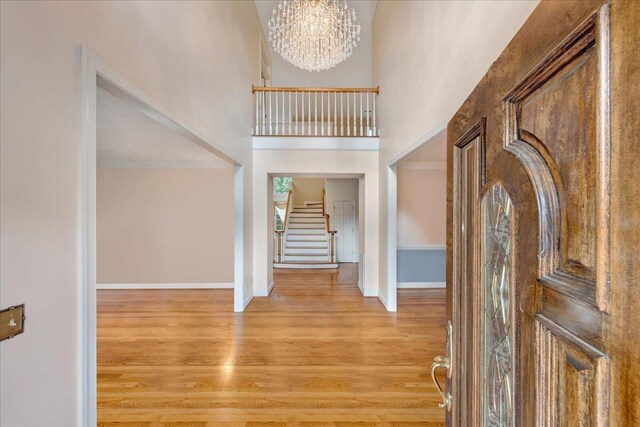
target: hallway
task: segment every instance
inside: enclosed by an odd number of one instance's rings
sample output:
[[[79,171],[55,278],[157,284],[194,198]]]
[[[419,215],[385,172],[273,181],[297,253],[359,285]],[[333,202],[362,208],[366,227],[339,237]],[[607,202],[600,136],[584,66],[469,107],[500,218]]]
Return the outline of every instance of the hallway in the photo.
[[[400,290],[398,298],[398,313],[388,313],[376,298],[363,298],[357,288],[357,264],[342,264],[339,270],[277,270],[274,275],[276,285],[269,298],[255,298],[244,314],[233,314],[233,290],[98,290],[98,407],[99,425],[128,425],[147,426],[178,422],[182,425],[354,425],[442,425],[445,412],[437,407],[439,399],[430,377],[430,365],[436,355],[444,353],[445,309],[444,290]]]

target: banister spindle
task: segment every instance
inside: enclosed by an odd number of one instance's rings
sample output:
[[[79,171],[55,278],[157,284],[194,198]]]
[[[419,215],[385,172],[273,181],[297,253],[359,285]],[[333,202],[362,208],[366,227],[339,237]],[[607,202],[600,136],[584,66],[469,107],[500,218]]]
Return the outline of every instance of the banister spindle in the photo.
[[[374,94],[373,97],[373,136],[378,136],[378,132],[376,126],[376,104],[377,94]]]
[[[307,131],[307,135],[311,135],[311,93],[312,92],[308,91],[308,113],[307,124],[308,126]]]
[[[360,130],[360,136],[363,136],[363,99],[362,92],[360,92],[360,116],[359,120]]]
[[[295,135],[298,135],[298,91],[296,91],[295,94]]]
[[[350,92],[347,92],[347,136],[351,136],[350,114],[350,103],[351,105],[350,98]]]
[[[289,90],[288,95],[288,99],[289,97],[288,103],[289,101],[289,135],[292,135],[292,113],[291,109],[292,109],[291,97],[291,93]]]
[[[273,135],[273,129],[272,110],[272,92],[270,91],[268,92],[269,102],[269,135]]]
[[[275,134],[278,135],[279,135],[279,117],[278,98],[278,92],[276,89],[275,96]]]
[[[366,116],[367,114],[366,123],[366,132],[367,136],[370,136],[370,123],[369,118],[370,114],[369,107],[369,97],[370,93],[368,92],[367,91],[366,100]]]
[[[285,91],[283,91],[282,94],[282,122],[283,122],[281,126],[281,134],[284,135],[286,134],[286,125],[285,120],[286,122],[285,109],[286,105],[285,104]]]
[[[341,103],[341,110],[340,114],[341,120],[341,136],[344,136],[344,114],[343,101],[343,97],[344,93],[342,92],[340,93]]]
[[[331,92],[328,92],[327,95],[328,112],[327,119],[327,134],[330,136],[332,134],[331,117]]]
[[[337,109],[337,92],[334,92],[334,135],[337,136],[338,134],[338,128]]]
[[[317,136],[318,134],[318,95],[317,91],[314,91],[314,135]]]
[[[301,134],[301,135],[305,135],[304,134],[305,128],[304,130],[305,124],[304,125],[305,115],[305,108],[304,91],[302,91],[301,94],[302,114],[301,119],[302,119]]]
[[[324,92],[322,92],[320,93],[321,99],[321,135],[323,136],[325,135],[324,124]]]

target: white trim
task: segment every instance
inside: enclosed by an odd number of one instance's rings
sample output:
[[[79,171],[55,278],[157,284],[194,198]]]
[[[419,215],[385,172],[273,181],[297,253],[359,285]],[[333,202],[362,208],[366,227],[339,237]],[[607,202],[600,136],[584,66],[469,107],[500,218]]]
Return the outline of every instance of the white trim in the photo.
[[[78,367],[81,380],[78,391],[82,398],[80,424],[86,426],[97,425],[97,376],[96,323],[97,319],[96,300],[96,206],[97,132],[97,88],[98,84],[151,118],[175,131],[232,164],[238,166],[242,165],[221,146],[144,92],[134,83],[83,46],[78,48],[80,131],[78,149],[78,177],[79,181],[78,204],[78,276],[80,283],[80,291],[78,312],[81,320],[77,332],[80,336],[81,362]],[[235,283],[244,278],[242,274],[238,279],[237,273],[244,270],[244,255],[242,251],[238,257],[237,242],[243,240],[243,221],[236,216],[236,223],[240,222],[240,226],[235,228]],[[246,301],[243,287],[235,286],[234,299],[234,309],[238,310],[239,301]],[[239,201],[242,208],[243,187],[234,187],[235,201]],[[238,212],[237,202],[234,211]]]
[[[236,166],[234,173],[234,312],[242,312],[254,296],[253,289],[251,281],[247,279],[245,272],[245,253],[244,214],[244,185],[245,181],[244,176],[245,170],[245,166]]]
[[[403,158],[437,135],[441,132],[447,129],[448,122],[454,117],[451,116],[445,120],[437,125],[427,133],[420,137],[412,144],[402,151],[388,162],[388,166],[394,166]]]
[[[446,288],[446,282],[398,282],[397,285],[398,289],[435,289]]]
[[[305,137],[287,136],[283,137],[271,136],[253,136],[253,150],[338,150],[361,151],[379,151],[379,137]]]
[[[446,162],[427,162],[411,161],[407,161],[397,165],[398,168],[406,170],[446,170]]]
[[[387,310],[393,312],[397,311],[397,172],[396,168],[392,166],[386,167],[387,203],[387,295],[385,299],[385,306]]]
[[[135,283],[133,284],[97,284],[96,289],[124,290],[129,289],[133,290],[136,289],[234,289],[234,283]]]
[[[98,162],[97,167],[100,169],[233,169],[234,165],[228,163],[214,162],[200,162],[194,161],[172,162],[169,161],[165,162],[139,161],[133,162],[110,162]]]
[[[446,246],[444,245],[425,245],[423,246],[397,246],[397,251],[403,250],[407,251],[408,250],[412,251],[433,250],[433,251],[438,250],[446,250]]]
[[[272,280],[268,288],[267,292],[267,296],[269,296],[274,288],[275,286],[274,280],[273,282]]]

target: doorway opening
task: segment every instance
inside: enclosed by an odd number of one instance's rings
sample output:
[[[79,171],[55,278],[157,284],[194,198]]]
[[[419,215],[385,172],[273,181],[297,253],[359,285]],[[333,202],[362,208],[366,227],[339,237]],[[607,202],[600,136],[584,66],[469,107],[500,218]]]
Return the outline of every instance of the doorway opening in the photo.
[[[268,177],[273,196],[270,223],[272,227],[273,249],[273,286],[286,283],[288,278],[294,277],[303,280],[311,278],[330,287],[338,283],[349,284],[362,289],[360,278],[361,255],[364,247],[363,228],[364,223],[361,190],[363,177],[316,176],[289,174]]]
[[[145,93],[129,80],[85,48],[79,48],[81,71],[81,117],[82,131],[80,149],[82,185],[79,203],[82,232],[80,274],[82,280],[81,307],[82,313],[83,425],[95,425],[97,421],[98,311],[98,288],[115,295],[116,289],[146,297],[150,289],[154,292],[176,292],[173,288],[206,289],[225,288],[229,311],[242,311],[252,297],[245,274],[244,225],[244,167],[222,148]],[[230,211],[220,211],[217,206],[210,211],[226,224],[226,248],[222,252],[212,245],[218,235],[193,240],[192,252],[187,254],[180,233],[198,236],[198,225],[203,226],[202,216],[196,220],[187,214],[189,205],[204,197],[224,199],[219,205]],[[132,298],[114,299],[114,304],[129,308],[138,323],[142,320]],[[219,277],[206,276],[212,272],[205,264],[219,262],[227,265]],[[219,192],[211,191],[208,197],[202,195],[214,181]],[[162,313],[162,306],[157,306],[158,315]],[[205,254],[197,253],[205,247]],[[153,303],[162,302],[153,297]]]

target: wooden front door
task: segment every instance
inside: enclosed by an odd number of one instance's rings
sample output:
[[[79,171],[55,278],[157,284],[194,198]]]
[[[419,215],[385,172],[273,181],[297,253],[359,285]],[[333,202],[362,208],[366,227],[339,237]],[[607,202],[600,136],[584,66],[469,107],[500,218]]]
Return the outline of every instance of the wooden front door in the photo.
[[[439,363],[448,367],[446,402],[449,426],[504,426],[527,425],[554,426],[640,426],[640,1],[597,1],[542,1],[448,125],[448,283],[449,355]]]

